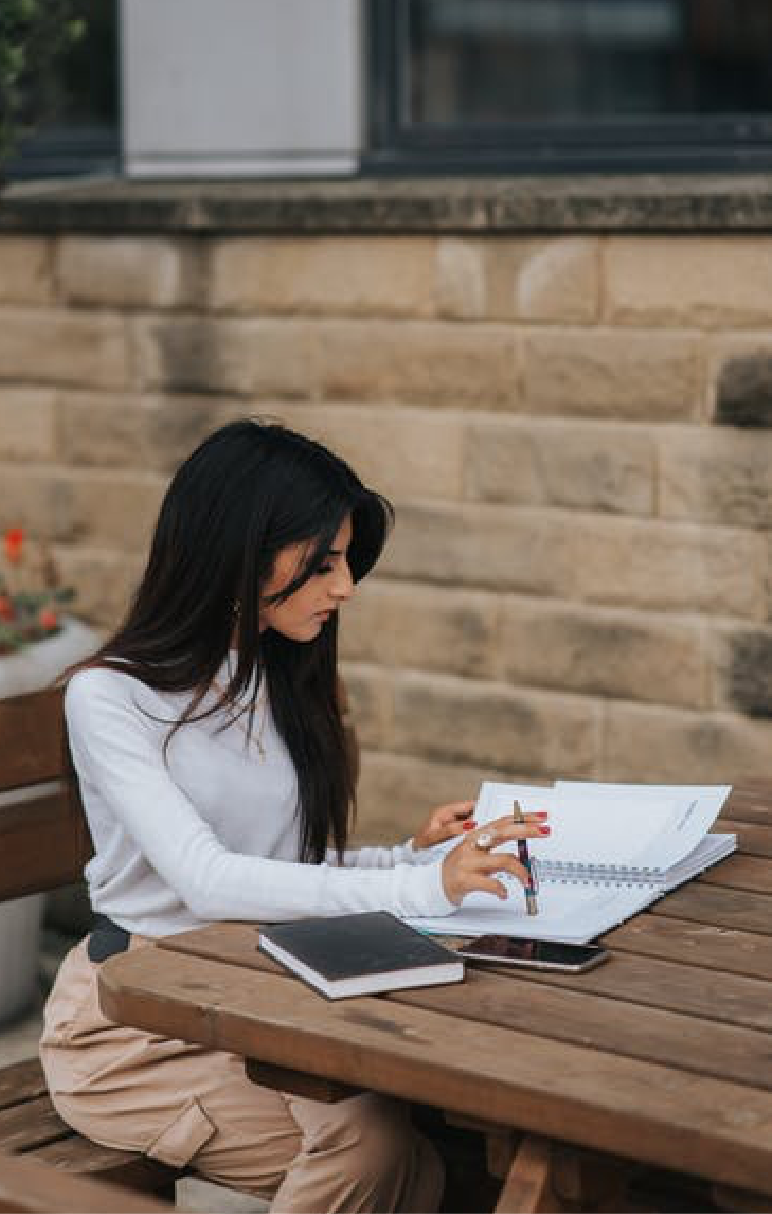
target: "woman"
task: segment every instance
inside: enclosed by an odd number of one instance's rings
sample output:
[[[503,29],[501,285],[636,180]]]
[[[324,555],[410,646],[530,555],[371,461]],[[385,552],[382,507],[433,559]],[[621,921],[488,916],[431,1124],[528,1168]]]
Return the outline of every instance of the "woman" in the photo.
[[[215,920],[272,920],[380,909],[403,915],[445,915],[472,889],[507,895],[495,872],[526,876],[513,855],[490,855],[470,838],[433,864],[432,845],[470,828],[470,801],[437,808],[411,842],[394,847],[345,851],[354,791],[337,694],[337,613],[380,555],[391,519],[391,506],[362,483],[344,462],[314,441],[276,425],[244,421],[218,429],[179,467],[162,504],[145,574],[123,625],[87,664],[70,673],[65,704],[71,749],[96,852],[86,871],[96,929],[65,958],[46,1008],[41,1056],[54,1103],[65,1120],[96,1141],[137,1151],[261,1196],[272,1193],[280,1211],[433,1210],[441,1199],[442,1169],[430,1144],[413,1130],[401,1105],[369,1092],[330,1106],[261,1088],[246,1079],[242,1059],[113,1024],[100,1015],[96,997],[98,963],[113,952]],[[498,842],[544,831],[533,820],[522,826],[504,820],[488,828]]]

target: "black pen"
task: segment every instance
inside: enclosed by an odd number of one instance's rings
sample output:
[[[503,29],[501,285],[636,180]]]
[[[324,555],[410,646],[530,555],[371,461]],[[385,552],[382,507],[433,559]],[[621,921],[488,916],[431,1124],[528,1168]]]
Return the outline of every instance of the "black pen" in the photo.
[[[518,853],[520,861],[523,865],[528,875],[528,881],[524,888],[526,905],[526,912],[529,917],[538,914],[538,906],[536,893],[537,889],[534,868],[529,853],[526,839],[518,839]],[[524,823],[525,819],[520,803],[516,799],[513,803],[513,815],[515,822]]]

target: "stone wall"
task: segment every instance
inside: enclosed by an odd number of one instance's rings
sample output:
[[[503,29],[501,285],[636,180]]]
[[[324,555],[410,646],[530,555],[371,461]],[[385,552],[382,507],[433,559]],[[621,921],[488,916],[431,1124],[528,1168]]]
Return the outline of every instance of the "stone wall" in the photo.
[[[0,527],[18,523],[51,540],[65,576],[78,586],[81,614],[107,628],[117,621],[138,571],[169,472],[207,430],[236,416],[268,414],[329,442],[397,506],[397,526],[384,561],[344,614],[343,650],[364,749],[360,831],[368,839],[400,835],[439,800],[473,795],[482,777],[724,781],[744,775],[772,776],[772,234],[361,234],[85,233],[16,231],[0,235]]]

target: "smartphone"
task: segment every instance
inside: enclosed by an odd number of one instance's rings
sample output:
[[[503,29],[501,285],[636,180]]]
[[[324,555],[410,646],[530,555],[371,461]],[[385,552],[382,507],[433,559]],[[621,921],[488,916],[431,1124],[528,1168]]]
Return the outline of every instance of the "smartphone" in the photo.
[[[573,973],[585,971],[599,964],[609,956],[608,950],[599,945],[563,943],[490,934],[481,936],[458,948],[457,953],[465,958],[504,965],[512,965]]]

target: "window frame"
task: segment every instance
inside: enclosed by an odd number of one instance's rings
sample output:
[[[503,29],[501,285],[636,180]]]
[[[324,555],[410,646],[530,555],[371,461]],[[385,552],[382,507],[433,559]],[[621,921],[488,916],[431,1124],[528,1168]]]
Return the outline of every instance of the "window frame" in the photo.
[[[460,124],[412,126],[404,120],[401,102],[408,84],[408,0],[368,0],[366,31],[368,138],[361,169],[369,174],[434,173],[494,174],[509,173],[539,174],[572,171],[607,173],[664,172],[752,172],[772,169],[772,115],[725,114],[663,121],[642,120],[634,124],[592,121],[482,125]]]

